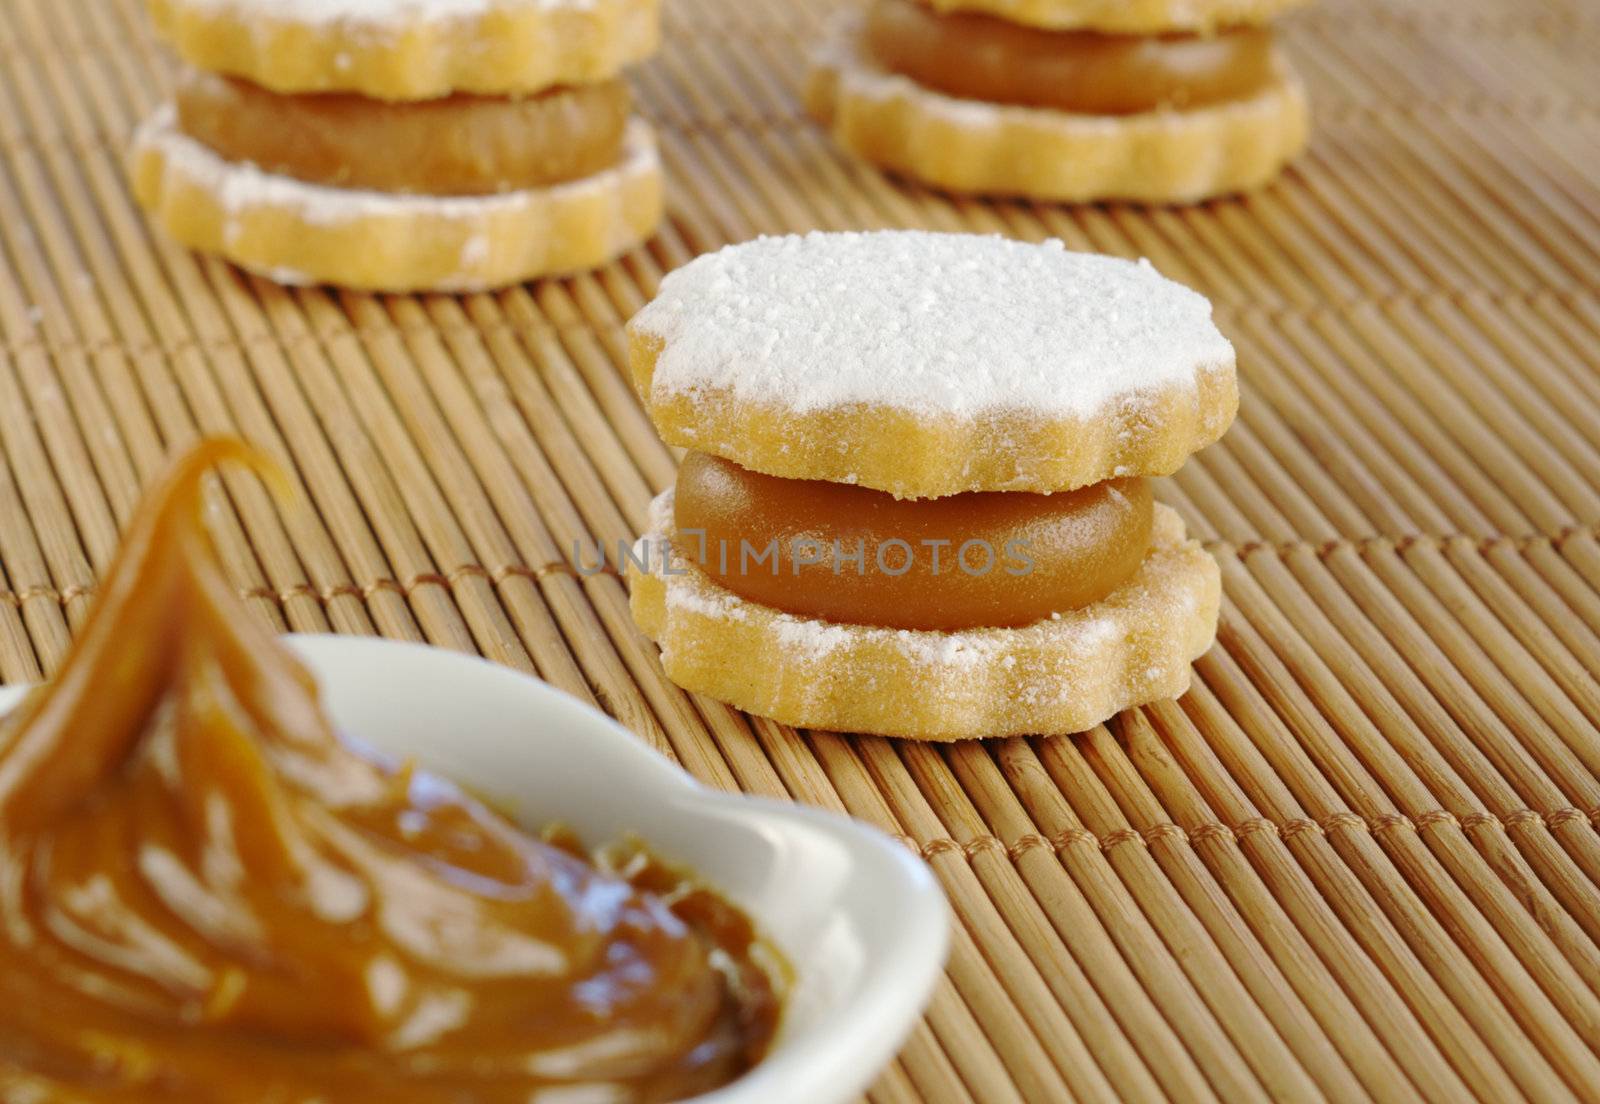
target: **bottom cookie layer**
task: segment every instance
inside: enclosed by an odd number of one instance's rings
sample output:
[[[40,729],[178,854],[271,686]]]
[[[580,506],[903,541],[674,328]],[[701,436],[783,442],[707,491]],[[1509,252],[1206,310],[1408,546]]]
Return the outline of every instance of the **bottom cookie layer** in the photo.
[[[1189,688],[1191,662],[1210,648],[1215,636],[1220,603],[1220,569],[1198,542],[1188,540],[1180,517],[1168,508],[1157,505],[1152,551],[1131,580],[1101,602],[1023,628],[933,632],[838,624],[792,616],[735,596],[692,565],[675,558],[671,575],[660,570],[672,527],[672,494],[656,499],[641,551],[651,570],[628,564],[633,618],[661,647],[664,670],[676,684],[793,726],[896,736],[934,741],[1082,731],[1135,705],[1178,697]]]
[[[1078,115],[1056,110],[994,104],[948,96],[884,69],[862,46],[860,18],[852,13],[839,20],[815,58],[806,93],[808,107],[847,151],[883,167],[948,191],[990,195],[1018,195],[1046,201],[1075,202],[1115,199],[1160,203],[1185,203],[1253,189],[1271,180],[1307,143],[1310,119],[1304,90],[1284,60],[1278,59],[1279,78],[1270,88],[1248,99],[1197,108],[1118,116]]]
[[[315,185],[226,160],[178,130],[170,106],[149,119],[135,135],[129,162],[135,196],[169,234],[189,247],[216,254],[283,284],[326,283],[368,291],[477,290],[598,267],[647,239],[662,216],[661,172],[652,131],[641,119],[629,123],[621,162],[609,170],[570,183],[491,196],[447,197],[401,195]]]

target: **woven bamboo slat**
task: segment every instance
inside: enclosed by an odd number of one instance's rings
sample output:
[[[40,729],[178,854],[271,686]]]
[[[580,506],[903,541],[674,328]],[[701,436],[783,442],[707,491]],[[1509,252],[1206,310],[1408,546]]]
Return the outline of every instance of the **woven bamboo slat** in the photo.
[[[598,273],[475,296],[378,297],[276,286],[174,248],[149,229],[126,191],[120,160],[131,126],[160,99],[171,66],[134,0],[0,0],[0,681],[36,680],[58,665],[141,491],[171,451],[204,432],[240,432],[285,462],[299,501],[275,504],[253,478],[232,473],[213,487],[218,541],[241,594],[277,629],[381,634],[489,655],[595,703],[709,784],[809,802],[876,822],[929,858],[959,918],[948,974],[902,1055],[869,1094],[875,1102],[1600,1100],[1600,335],[1600,6],[1577,0],[1319,0],[1283,32],[1315,98],[1319,130],[1310,153],[1264,194],[1190,209],[1064,208],[946,198],[884,177],[839,155],[798,107],[804,49],[838,1],[668,0],[666,51],[635,75],[639,103],[661,130],[671,217],[651,244]],[[762,233],[892,226],[991,232],[1150,259],[1208,294],[1240,352],[1245,398],[1237,428],[1160,489],[1222,562],[1227,595],[1218,647],[1199,663],[1193,692],[1079,736],[938,748],[788,729],[686,694],[666,681],[614,575],[581,576],[566,566],[574,549],[633,535],[675,466],[624,381],[622,326],[670,270],[703,251]]]

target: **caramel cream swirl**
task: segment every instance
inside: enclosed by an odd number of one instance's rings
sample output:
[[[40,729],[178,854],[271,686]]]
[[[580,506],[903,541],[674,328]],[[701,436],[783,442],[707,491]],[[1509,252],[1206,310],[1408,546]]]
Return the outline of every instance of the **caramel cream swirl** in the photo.
[[[776,997],[752,959],[749,926],[708,894],[675,884],[649,891],[565,848],[528,836],[443,781],[344,743],[331,729],[310,674],[244,606],[219,564],[202,524],[202,472],[219,460],[262,461],[237,442],[209,441],[183,459],[137,515],[90,618],[56,679],[32,693],[0,727],[0,1098],[47,1101],[410,1102],[673,1101],[727,1082],[760,1056],[776,1019]]]

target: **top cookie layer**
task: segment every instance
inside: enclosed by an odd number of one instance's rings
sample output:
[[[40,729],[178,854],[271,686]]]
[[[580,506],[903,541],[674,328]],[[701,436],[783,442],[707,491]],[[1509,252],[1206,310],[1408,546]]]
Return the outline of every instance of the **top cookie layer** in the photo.
[[[659,296],[630,322],[630,358],[635,384],[664,438],[777,476],[857,483],[905,497],[932,497],[977,490],[1063,491],[1119,476],[1168,474],[1227,429],[1238,405],[1233,346],[1215,329],[1207,299],[1159,275],[1150,264],[1067,251],[1059,241],[1035,246],[994,237],[882,231],[761,239],[699,258],[663,280]]]
[[[1230,26],[1261,24],[1304,4],[1307,0],[923,0],[940,12],[965,11],[983,13],[1023,24],[1054,30],[1084,30],[1129,34],[1157,34],[1169,32],[1204,32]]]
[[[155,24],[187,61],[201,68],[240,76],[281,93],[343,91],[391,101],[430,99],[456,92],[496,95],[535,93],[557,85],[592,83],[613,78],[626,66],[650,56],[659,46],[659,0],[147,0]]]

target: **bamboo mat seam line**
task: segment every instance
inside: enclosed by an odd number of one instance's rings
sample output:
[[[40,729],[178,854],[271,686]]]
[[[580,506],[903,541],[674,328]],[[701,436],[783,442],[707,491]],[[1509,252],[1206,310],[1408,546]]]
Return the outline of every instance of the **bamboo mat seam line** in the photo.
[[[1600,105],[1576,95],[1497,96],[1489,93],[1458,93],[1417,103],[1399,103],[1325,96],[1317,103],[1317,115],[1320,121],[1338,126],[1362,126],[1374,120],[1398,118],[1413,122],[1447,115],[1457,118],[1501,118],[1508,116],[1544,123],[1589,123],[1600,114]],[[763,110],[729,110],[721,115],[688,119],[651,115],[651,124],[661,131],[682,139],[723,138],[733,133],[756,135],[776,131],[790,132],[815,130],[817,124],[800,106]]]
[[[1218,840],[1231,843],[1262,832],[1285,840],[1309,832],[1323,837],[1339,831],[1355,831],[1375,835],[1396,831],[1417,832],[1430,827],[1455,826],[1469,831],[1489,827],[1501,829],[1535,827],[1555,828],[1572,822],[1600,826],[1600,805],[1587,811],[1569,806],[1542,811],[1524,807],[1501,815],[1479,812],[1458,815],[1441,807],[1413,815],[1385,814],[1367,817],[1346,810],[1319,819],[1297,818],[1278,822],[1261,816],[1231,825],[1220,822],[1204,822],[1187,827],[1167,821],[1140,830],[1120,829],[1101,834],[1073,826],[1049,836],[1028,832],[1009,842],[994,835],[980,834],[963,841],[945,836],[921,841],[900,833],[895,839],[927,861],[946,854],[960,854],[969,859],[985,853],[1004,853],[1014,861],[1035,850],[1060,854],[1079,845],[1106,852],[1131,843],[1146,847],[1161,840],[1182,844]]]
[[[1402,554],[1419,545],[1441,549],[1466,542],[1479,554],[1508,548],[1523,552],[1536,548],[1558,547],[1578,537],[1600,538],[1600,522],[1566,526],[1552,532],[1519,535],[1417,534],[1333,538],[1321,541],[1201,541],[1202,546],[1214,554],[1246,559],[1263,552],[1282,558],[1307,552],[1322,560],[1342,551],[1393,551]],[[282,588],[254,587],[237,591],[245,599],[274,601],[280,604],[310,598],[326,603],[345,596],[367,599],[382,591],[407,596],[425,586],[451,587],[465,579],[483,579],[499,585],[515,577],[540,582],[557,575],[581,579],[596,576],[623,577],[612,563],[582,568],[564,559],[535,565],[504,564],[493,567],[479,564],[462,564],[447,572],[420,572],[403,579],[377,578],[363,584],[345,583],[322,587],[301,583]],[[95,586],[74,584],[58,588],[40,584],[14,590],[0,589],[0,604],[16,608],[37,600],[50,600],[62,606],[95,595]]]
[[[1409,122],[1424,121],[1447,115],[1456,118],[1501,118],[1508,116],[1543,123],[1586,124],[1600,116],[1600,105],[1576,95],[1557,96],[1536,95],[1512,97],[1481,93],[1460,93],[1416,103],[1399,103],[1357,99],[1341,99],[1325,94],[1315,108],[1320,121],[1338,126],[1364,126],[1375,120],[1398,118]],[[763,110],[729,110],[721,115],[688,119],[651,115],[650,121],[658,130],[683,139],[724,138],[732,134],[759,135],[776,131],[789,132],[814,130],[817,125],[800,106]]]
[[[324,347],[335,341],[465,337],[480,339],[506,335],[523,338],[595,333],[598,328],[620,328],[620,323],[543,317],[536,323],[506,318],[469,323],[331,325],[287,336],[271,331],[241,336],[217,335],[165,338],[147,337],[132,341],[114,337],[57,337],[39,332],[46,324],[41,307],[29,304],[27,322],[34,332],[0,336],[0,352],[13,357],[29,355],[98,355],[117,352],[127,356],[247,353],[256,349],[284,352]],[[1593,286],[1577,282],[1523,287],[1477,285],[1421,288],[1400,287],[1379,292],[1324,297],[1315,302],[1265,304],[1249,299],[1215,298],[1214,306],[1221,315],[1260,321],[1314,321],[1365,308],[1418,307],[1447,304],[1463,308],[1509,305],[1532,307],[1554,304],[1565,307],[1600,305],[1600,295]]]
[[[1358,24],[1369,29],[1402,29],[1417,34],[1498,35],[1524,33],[1556,38],[1600,33],[1600,19],[1579,12],[1515,12],[1499,15],[1438,10],[1406,11],[1372,9],[1362,13]],[[125,49],[128,43],[89,33],[42,44],[21,35],[7,34],[0,37],[0,57],[12,55],[80,57],[101,54],[110,49]],[[1348,18],[1334,24],[1326,14],[1314,9],[1296,18],[1309,31],[1348,30],[1351,24]],[[138,35],[140,47],[162,47],[161,37],[148,32]]]
[[[409,597],[418,589],[429,586],[452,587],[466,579],[481,579],[499,585],[514,577],[540,582],[556,576],[579,578],[606,576],[621,579],[620,573],[610,564],[595,569],[581,570],[566,561],[555,561],[533,567],[513,564],[492,568],[474,564],[462,565],[448,572],[424,572],[411,575],[406,579],[380,578],[361,585],[346,583],[320,587],[302,583],[279,589],[262,586],[239,589],[237,593],[244,599],[273,601],[283,605],[299,599],[315,599],[325,604],[342,597],[369,599],[383,591]],[[17,590],[0,590],[0,604],[20,609],[26,603],[43,599],[65,605],[94,595],[96,587],[86,585],[71,585],[59,588],[37,584]]]
[[[152,338],[131,341],[110,337],[61,339],[35,333],[10,339],[0,334],[0,352],[15,357],[26,355],[99,355],[116,352],[131,357],[154,355],[173,357],[195,353],[203,355],[248,353],[254,350],[288,353],[325,347],[330,343],[349,340],[369,341],[472,337],[478,339],[506,336],[519,338],[561,336],[577,333],[592,335],[598,330],[595,322],[542,320],[535,324],[505,319],[475,323],[335,325],[287,336],[270,331],[242,336],[187,336],[166,339]],[[30,315],[30,325],[42,327],[43,317]]]
[[[1513,115],[1520,119],[1542,122],[1589,122],[1600,113],[1600,105],[1575,96],[1532,95],[1525,97],[1500,97],[1487,93],[1457,95],[1418,103],[1381,103],[1357,101],[1335,102],[1318,106],[1318,115],[1323,121],[1336,124],[1359,123],[1376,117],[1397,116],[1413,120],[1434,118],[1443,113],[1459,116]]]
[[[1593,285],[1577,281],[1565,283],[1545,282],[1535,285],[1512,286],[1454,283],[1423,288],[1403,286],[1378,290],[1324,294],[1314,301],[1265,303],[1248,296],[1232,299],[1222,295],[1212,300],[1220,316],[1263,322],[1310,321],[1342,317],[1347,313],[1373,308],[1386,311],[1398,308],[1427,308],[1443,304],[1465,309],[1477,309],[1486,305],[1530,307],[1554,304],[1566,308],[1593,305],[1600,297]]]
[[[1207,550],[1215,554],[1230,554],[1243,559],[1264,551],[1282,557],[1302,552],[1310,552],[1323,559],[1340,551],[1395,551],[1403,553],[1420,546],[1443,548],[1465,542],[1481,553],[1510,548],[1520,552],[1553,545],[1558,547],[1572,540],[1584,537],[1600,538],[1600,522],[1576,522],[1550,531],[1520,534],[1480,534],[1462,533],[1438,534],[1371,534],[1364,536],[1330,538],[1322,541],[1296,540],[1279,541],[1253,540],[1234,542],[1223,540],[1208,540],[1201,542]]]
[[[1324,97],[1317,109],[1320,120],[1342,125],[1393,116],[1411,119],[1435,117],[1442,113],[1461,116],[1510,114],[1540,122],[1588,122],[1600,113],[1600,105],[1575,94],[1514,96],[1462,92],[1417,103]],[[723,115],[690,119],[653,115],[649,121],[658,129],[684,138],[719,137],[735,131],[754,133],[773,130],[811,129],[817,126],[803,109],[797,107],[731,112]],[[82,135],[13,130],[0,141],[0,155],[37,154],[53,150],[78,155],[111,153],[120,157],[128,147],[129,135],[99,132]],[[8,54],[0,48],[0,59]]]
[[[1401,27],[1427,32],[1459,33],[1493,35],[1522,32],[1558,35],[1576,33],[1600,33],[1600,20],[1580,12],[1516,12],[1494,15],[1478,12],[1465,13],[1443,9],[1401,10],[1388,8],[1365,10],[1359,21],[1373,27]],[[1303,26],[1323,32],[1345,30],[1351,26],[1348,13],[1340,12],[1340,21],[1335,21],[1325,12],[1314,8],[1295,17]]]
[[[1362,13],[1358,24],[1371,28],[1402,28],[1430,33],[1434,32],[1497,35],[1517,32],[1556,35],[1576,33],[1600,33],[1600,20],[1580,12],[1515,12],[1498,15],[1475,12],[1465,13],[1435,9],[1416,11],[1397,11],[1390,9],[1370,9]],[[12,52],[38,56],[42,48],[45,55],[102,53],[109,49],[126,49],[126,42],[90,33],[42,44],[23,36],[9,33],[0,37],[0,55]],[[1350,20],[1344,12],[1342,22],[1333,23],[1325,13],[1313,9],[1296,17],[1305,28],[1320,31],[1351,28]],[[154,33],[139,34],[141,46],[160,46],[163,40]]]

